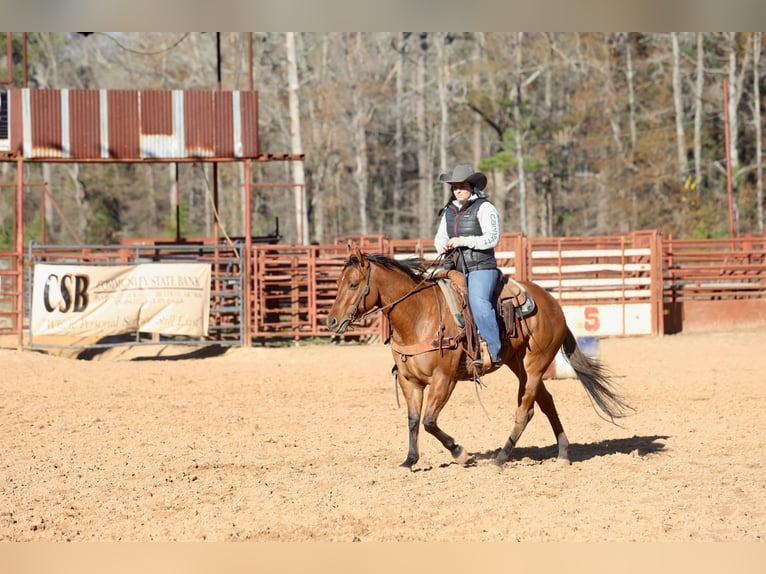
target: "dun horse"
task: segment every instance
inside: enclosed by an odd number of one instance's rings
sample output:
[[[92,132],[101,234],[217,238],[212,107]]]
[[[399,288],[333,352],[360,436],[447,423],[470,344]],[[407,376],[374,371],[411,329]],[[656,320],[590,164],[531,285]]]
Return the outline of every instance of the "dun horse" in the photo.
[[[327,318],[327,326],[332,332],[342,333],[365,314],[380,310],[387,317],[391,330],[390,340],[398,381],[407,405],[409,432],[409,447],[406,459],[400,466],[411,469],[419,458],[418,436],[421,417],[425,430],[438,439],[460,465],[469,462],[470,456],[451,436],[438,426],[438,418],[459,380],[473,380],[475,371],[463,344],[465,329],[449,308],[445,295],[433,279],[428,278],[426,265],[420,260],[399,261],[378,255],[365,254],[349,243],[349,258],[339,279],[336,298]],[[536,303],[535,311],[523,320],[514,336],[504,338],[502,352],[503,361],[519,379],[518,402],[513,428],[507,441],[493,460],[499,469],[510,459],[512,451],[533,415],[535,402],[549,420],[558,446],[558,461],[568,463],[568,442],[551,396],[542,380],[544,374],[562,347],[574,371],[594,403],[613,421],[629,408],[611,388],[609,378],[599,361],[584,356],[567,324],[560,304],[548,293],[532,282],[520,282]]]

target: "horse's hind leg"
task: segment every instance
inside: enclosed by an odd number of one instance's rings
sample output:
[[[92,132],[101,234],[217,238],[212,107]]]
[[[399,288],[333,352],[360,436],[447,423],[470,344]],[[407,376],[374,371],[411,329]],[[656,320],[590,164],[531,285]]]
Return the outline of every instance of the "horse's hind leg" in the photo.
[[[432,381],[428,393],[425,412],[423,416],[423,423],[425,430],[437,438],[459,464],[464,464],[468,462],[470,457],[462,447],[454,441],[453,437],[446,433],[438,426],[437,422],[438,416],[450,397],[457,382],[445,379],[440,381]]]
[[[538,385],[542,383],[542,378],[528,377],[524,367],[520,364],[515,364],[511,363],[511,367],[514,371],[519,379],[518,404],[515,416],[513,429],[506,442],[496,456],[494,463],[497,467],[501,468],[510,459],[512,451],[517,443],[521,435],[534,414],[534,408],[535,396]]]
[[[552,397],[543,383],[543,371],[535,370],[534,374],[528,375],[525,369],[520,366],[514,369],[520,381],[518,403],[513,429],[507,441],[494,460],[494,464],[501,468],[510,458],[512,451],[524,430],[534,414],[534,405],[536,401],[549,420],[557,441],[558,449],[557,461],[569,463],[568,448],[569,444],[556,410]]]

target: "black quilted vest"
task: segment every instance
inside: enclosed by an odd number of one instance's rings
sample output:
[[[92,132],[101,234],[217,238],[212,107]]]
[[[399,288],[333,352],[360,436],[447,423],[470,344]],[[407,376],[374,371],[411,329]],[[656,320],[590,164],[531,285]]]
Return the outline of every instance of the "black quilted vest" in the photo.
[[[468,203],[459,210],[454,204],[450,203],[445,207],[445,213],[447,232],[449,237],[482,235],[482,230],[478,218],[479,207],[489,199],[480,197]],[[480,250],[471,249],[466,247],[460,247],[453,251],[451,256],[455,269],[465,273],[475,270],[486,269],[495,269],[497,265],[494,253],[494,249]]]

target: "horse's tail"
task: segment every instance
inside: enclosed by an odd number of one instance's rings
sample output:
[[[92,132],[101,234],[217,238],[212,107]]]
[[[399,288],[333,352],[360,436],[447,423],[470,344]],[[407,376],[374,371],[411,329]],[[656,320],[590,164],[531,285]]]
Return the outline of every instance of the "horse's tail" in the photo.
[[[614,424],[614,419],[627,416],[627,411],[633,410],[613,388],[613,383],[608,370],[598,359],[589,357],[582,353],[571,330],[567,327],[566,336],[563,345],[564,352],[578,378],[584,387],[592,401]]]

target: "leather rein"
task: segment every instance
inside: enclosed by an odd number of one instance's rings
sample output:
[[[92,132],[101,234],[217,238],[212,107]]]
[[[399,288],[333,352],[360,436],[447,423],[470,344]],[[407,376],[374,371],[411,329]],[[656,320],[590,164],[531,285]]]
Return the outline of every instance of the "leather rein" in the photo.
[[[442,317],[442,307],[435,289],[434,294],[437,306],[439,318],[439,328],[434,340],[405,345],[395,342],[390,333],[388,338],[394,351],[401,354],[403,359],[408,356],[439,350],[459,348],[459,337],[444,337],[445,327]],[[388,320],[390,311],[393,307],[411,296],[428,288],[437,288],[436,283],[428,283],[427,275],[409,291],[394,301],[382,307],[377,307],[358,316],[361,307],[370,289],[372,263],[368,261],[368,267],[365,284],[356,303],[352,306],[352,311],[348,317],[350,324],[364,319],[378,312],[383,312]],[[435,267],[444,254],[438,256],[424,273],[424,276],[431,267]]]

